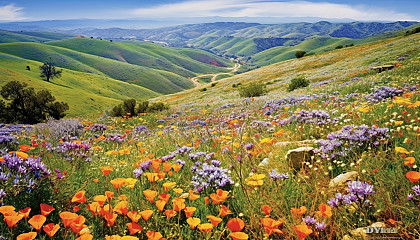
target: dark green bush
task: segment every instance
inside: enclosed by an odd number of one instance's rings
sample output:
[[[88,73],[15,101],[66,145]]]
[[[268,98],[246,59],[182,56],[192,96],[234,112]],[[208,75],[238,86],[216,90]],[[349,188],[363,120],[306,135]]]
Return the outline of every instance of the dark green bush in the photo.
[[[296,58],[302,58],[304,55],[305,57],[306,51],[296,51],[295,54]]]
[[[267,91],[266,85],[263,83],[262,83],[253,82],[249,84],[240,88],[239,91],[240,96],[243,97],[257,97],[265,94]]]
[[[136,100],[134,99],[128,99],[123,101],[123,114],[126,115],[135,116],[137,114],[136,111]]]
[[[203,88],[199,90],[202,92],[207,91],[207,88]]]
[[[169,109],[169,106],[164,104],[165,103],[160,102],[157,102],[153,103],[149,106],[147,110],[148,112],[152,112],[161,111]]]
[[[139,114],[140,113],[146,113],[149,106],[149,102],[147,101],[143,101],[139,102],[137,109],[137,113]]]
[[[110,112],[109,113],[110,116],[117,117],[122,117],[123,115],[123,109],[122,104],[121,104],[114,106]]]
[[[217,86],[215,85],[218,83],[213,82],[212,84],[211,82],[211,87]]]
[[[339,45],[334,48],[336,49],[341,49],[345,46],[341,45]]]
[[[310,81],[302,77],[298,77],[300,78],[295,78],[291,80],[290,84],[289,84],[287,89],[289,92],[299,88],[301,88],[305,87],[309,85]]]
[[[7,105],[4,101],[0,100],[0,117],[3,122],[10,123],[15,122],[33,124],[42,122],[51,117],[59,119],[65,116],[65,113],[69,108],[68,104],[63,102],[56,102],[50,91],[46,90],[42,90],[35,92],[34,88],[27,88],[27,83],[21,83],[18,81],[10,81],[3,86],[0,92],[0,95],[8,101]]]

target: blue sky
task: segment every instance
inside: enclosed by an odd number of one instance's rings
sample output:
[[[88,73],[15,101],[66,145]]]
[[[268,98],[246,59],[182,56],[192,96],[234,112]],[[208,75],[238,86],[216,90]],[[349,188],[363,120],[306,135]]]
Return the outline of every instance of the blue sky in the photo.
[[[397,1],[383,0],[347,0],[343,1],[331,0],[307,0],[297,1],[275,0],[160,0],[122,0],[116,1],[108,0],[0,0],[0,21],[22,21],[68,19],[88,18],[93,19],[151,19],[197,17],[252,17],[256,18],[261,17],[283,18],[306,17],[344,19],[352,19],[360,21],[384,21],[413,20],[420,21],[420,0],[401,0]]]

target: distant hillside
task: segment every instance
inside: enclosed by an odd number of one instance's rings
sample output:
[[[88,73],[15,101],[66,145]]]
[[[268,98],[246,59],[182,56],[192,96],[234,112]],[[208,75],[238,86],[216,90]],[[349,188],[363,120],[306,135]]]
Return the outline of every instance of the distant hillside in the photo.
[[[160,95],[155,92],[134,84],[122,82],[103,75],[99,75],[91,73],[87,73],[66,69],[63,72],[62,77],[54,79],[51,83],[42,80],[39,76],[39,67],[43,64],[40,62],[28,60],[6,54],[0,53],[0,87],[9,81],[16,80],[24,82],[36,89],[46,89],[50,90],[57,100],[67,102],[70,108],[67,116],[79,116],[98,115],[111,106],[119,103],[123,100],[129,98],[146,99]],[[26,70],[26,66],[30,67],[30,71]]]
[[[198,73],[212,73],[222,71],[221,67],[226,67],[230,65],[230,61],[201,50],[182,50],[173,48],[163,47],[159,45],[151,43],[135,41],[119,42],[113,42],[102,40],[86,38],[73,38],[60,41],[55,41],[48,44],[102,57],[111,59],[140,66],[167,71],[177,74],[184,77],[194,77]],[[196,55],[202,57],[195,57]]]
[[[76,71],[96,74],[127,82],[133,83],[151,90],[155,92],[165,94],[172,93],[193,87],[195,85],[186,78],[197,76],[197,74],[224,72],[229,71],[225,68],[232,65],[229,61],[205,51],[193,49],[176,49],[162,46],[155,44],[135,41],[123,42],[113,42],[102,40],[86,38],[72,38],[43,44],[26,42],[6,43],[0,44],[0,53],[4,53],[22,58],[41,62],[52,61],[56,66]]]
[[[292,94],[285,91],[291,79],[302,75],[311,81],[311,86],[306,89],[313,94],[316,88],[325,93],[331,84],[340,90],[340,84],[356,84],[355,89],[363,87],[357,81],[365,78],[372,79],[372,83],[376,81],[380,82],[389,81],[385,76],[392,75],[392,77],[405,80],[410,79],[419,81],[420,75],[418,45],[420,38],[420,33],[411,35],[395,37],[344,48],[300,58],[280,62],[266,66],[241,74],[220,80],[215,87],[207,87],[207,91],[201,92],[196,88],[179,93],[158,97],[154,101],[164,101],[176,106],[193,108],[202,107],[210,103],[217,105],[237,103],[245,100],[239,97],[237,84],[241,82],[242,86],[251,82],[261,82],[267,85],[269,92],[267,97],[260,97],[266,99],[280,98]],[[270,49],[255,55],[255,59],[262,61],[267,60],[277,61],[276,57],[283,59],[287,58],[286,54],[293,54],[282,47]],[[326,46],[334,46],[338,44],[345,44],[346,40],[334,39],[318,37],[295,46],[300,49],[305,49],[305,44],[311,44],[315,47]],[[389,72],[379,73],[369,68],[386,64],[404,65]],[[196,99],[194,104],[190,104],[193,97]],[[369,85],[367,89],[372,89],[374,85]],[[262,58],[263,52],[267,59]],[[411,72],[409,76],[403,73]],[[350,42],[355,39],[346,39]],[[295,94],[302,93],[303,89]],[[403,69],[410,69],[409,71]]]
[[[46,42],[56,40],[60,40],[73,37],[76,35],[70,34],[59,33],[43,32],[32,32],[22,31],[16,32],[10,31],[0,30],[0,43],[26,42]]]

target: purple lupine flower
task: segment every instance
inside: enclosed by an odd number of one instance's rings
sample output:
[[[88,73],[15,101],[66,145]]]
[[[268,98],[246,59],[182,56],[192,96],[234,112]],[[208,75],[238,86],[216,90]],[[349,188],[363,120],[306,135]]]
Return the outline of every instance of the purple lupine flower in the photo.
[[[136,177],[139,178],[143,175],[144,172],[143,171],[141,168],[138,168],[133,171]]]
[[[414,195],[410,193],[410,194],[407,195],[407,199],[409,200],[413,200],[414,199]]]
[[[251,143],[249,143],[245,145],[245,149],[248,150],[250,150],[255,146]]]
[[[326,227],[326,226],[325,222],[319,223],[317,222],[315,225],[316,229],[320,231],[324,231]]]
[[[417,186],[412,187],[412,190],[414,190],[414,194],[417,196],[420,196],[420,185],[415,185]]]
[[[309,216],[304,217],[306,218],[302,218],[302,219],[306,224],[310,224],[312,225],[316,223],[317,222],[316,219]]]

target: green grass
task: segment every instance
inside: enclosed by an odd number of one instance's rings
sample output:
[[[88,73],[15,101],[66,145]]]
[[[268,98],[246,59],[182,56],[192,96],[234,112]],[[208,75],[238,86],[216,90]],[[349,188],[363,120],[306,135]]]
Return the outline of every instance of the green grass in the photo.
[[[0,43],[26,42],[46,42],[55,40],[59,40],[67,38],[73,37],[73,35],[59,33],[41,32],[26,32],[28,31],[14,32],[10,31],[0,30]]]
[[[89,116],[94,116],[102,113],[111,106],[119,103],[123,100],[128,98],[145,99],[158,96],[160,94],[134,84],[122,82],[103,75],[98,75],[90,73],[84,73],[67,69],[63,70],[62,77],[53,80],[49,83],[42,80],[39,76],[40,73],[39,68],[43,63],[23,59],[19,59],[5,54],[0,54],[0,74],[2,77],[0,80],[0,86],[9,81],[16,80],[27,83],[29,87],[33,87],[38,90],[43,89],[50,90],[57,100],[67,102],[70,108],[68,112],[68,116],[78,116],[82,115]],[[30,66],[31,70],[26,70],[26,66]]]

